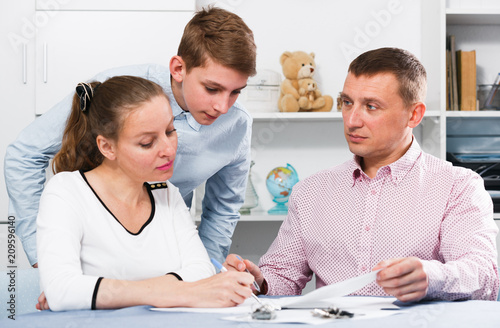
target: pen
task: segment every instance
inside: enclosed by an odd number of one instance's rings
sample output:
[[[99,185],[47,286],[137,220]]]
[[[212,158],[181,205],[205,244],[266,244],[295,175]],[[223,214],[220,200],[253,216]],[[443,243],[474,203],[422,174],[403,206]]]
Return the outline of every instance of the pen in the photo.
[[[253,283],[253,284],[256,290],[260,293],[261,291],[259,286],[256,282],[255,280]],[[241,262],[242,260],[237,254],[236,256]],[[248,273],[250,273],[248,269],[245,268],[245,271]]]
[[[214,266],[222,272],[227,272],[227,269],[220,263],[215,259],[213,258],[211,258],[211,262],[212,262]],[[263,305],[262,301],[252,292],[251,294],[254,299],[260,304]],[[255,285],[255,280],[254,283]]]

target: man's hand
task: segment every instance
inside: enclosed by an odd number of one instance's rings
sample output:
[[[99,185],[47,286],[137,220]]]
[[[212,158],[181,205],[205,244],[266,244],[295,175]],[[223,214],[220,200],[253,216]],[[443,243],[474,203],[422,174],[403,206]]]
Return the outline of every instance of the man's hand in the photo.
[[[259,286],[262,291],[262,286],[264,279],[259,267],[252,262],[246,259],[244,260],[239,256],[235,254],[229,254],[226,259],[223,265],[229,270],[233,270],[242,272],[243,271],[248,270],[248,272],[254,276],[255,281]]]
[[[406,258],[396,258],[383,261],[377,264],[372,270],[382,269],[377,275],[377,282],[384,290],[387,294],[395,296],[399,300],[405,302],[418,301],[426,296],[428,288],[428,276],[424,270],[421,260],[415,257],[410,257]]]

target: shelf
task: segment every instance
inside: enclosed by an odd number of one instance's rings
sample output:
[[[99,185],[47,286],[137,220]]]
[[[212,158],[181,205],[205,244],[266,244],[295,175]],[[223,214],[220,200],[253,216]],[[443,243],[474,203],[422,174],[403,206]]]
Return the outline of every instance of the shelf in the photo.
[[[449,25],[498,25],[500,22],[500,8],[490,9],[482,8],[478,9],[456,8],[450,8],[446,10],[446,24]]]
[[[494,118],[499,117],[500,119],[500,111],[488,111],[484,110],[486,111],[447,111],[446,114],[447,117],[477,117]]]
[[[296,112],[292,113],[274,112],[253,112],[249,111],[255,121],[287,120],[296,121],[314,121],[318,120],[322,121],[327,120],[342,120],[342,113],[338,111],[326,112]],[[440,117],[440,112],[436,110],[429,110],[425,112],[425,117]]]
[[[275,120],[292,120],[297,121],[334,120],[342,120],[342,113],[337,111],[327,112],[295,112],[291,113],[277,112],[253,112],[249,111],[255,121],[260,120],[264,121]]]

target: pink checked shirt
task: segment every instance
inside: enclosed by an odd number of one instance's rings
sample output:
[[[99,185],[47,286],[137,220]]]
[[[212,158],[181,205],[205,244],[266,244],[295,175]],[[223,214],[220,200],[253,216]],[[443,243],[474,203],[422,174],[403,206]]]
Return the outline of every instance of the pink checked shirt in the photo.
[[[496,300],[499,286],[496,245],[495,240],[498,230],[493,218],[492,202],[480,176],[470,170],[454,166],[423,152],[415,139],[405,155],[390,165],[380,168],[375,178],[371,179],[362,171],[356,158],[336,167],[322,171],[298,183],[294,188],[290,199],[288,216],[282,225],[278,235],[266,254],[261,259],[259,265],[268,284],[268,295],[299,295],[307,282],[316,274],[316,287],[320,287],[367,273],[379,262],[390,258],[415,256],[422,260],[429,279],[427,299],[473,299]],[[388,295],[374,282],[352,295]]]

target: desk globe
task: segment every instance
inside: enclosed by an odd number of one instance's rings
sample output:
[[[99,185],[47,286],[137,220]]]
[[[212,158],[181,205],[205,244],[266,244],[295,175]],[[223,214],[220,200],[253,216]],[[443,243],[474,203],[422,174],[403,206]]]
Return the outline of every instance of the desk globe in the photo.
[[[298,175],[296,171],[293,166],[287,163],[287,167],[277,167],[270,171],[266,179],[266,185],[268,190],[273,197],[273,201],[278,204],[267,212],[270,214],[283,215],[287,215],[288,209],[287,202],[293,186],[299,181]]]

